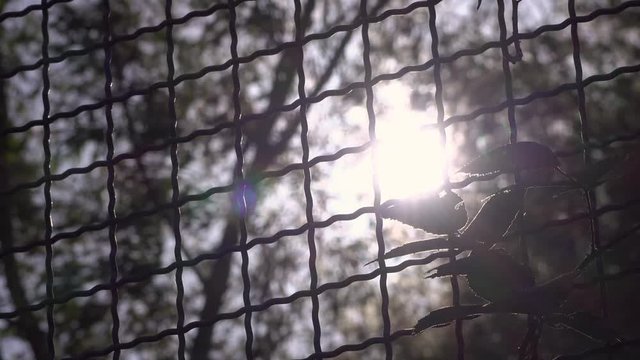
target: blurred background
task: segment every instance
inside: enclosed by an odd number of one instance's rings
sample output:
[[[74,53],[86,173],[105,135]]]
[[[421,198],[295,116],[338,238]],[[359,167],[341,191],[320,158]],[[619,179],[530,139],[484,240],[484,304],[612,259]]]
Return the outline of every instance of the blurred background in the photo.
[[[500,39],[498,1],[486,0],[477,11],[475,1],[434,1],[368,0],[373,112],[367,112],[360,1],[302,1],[301,22],[305,37],[303,52],[308,131],[301,131],[304,120],[297,106],[280,109],[299,98],[298,51],[280,44],[296,41],[295,4],[291,0],[241,1],[235,7],[240,88],[237,97],[242,115],[242,151],[246,212],[236,206],[239,183],[233,180],[237,164],[230,17],[226,4],[200,0],[175,1],[171,6],[175,100],[168,86],[166,4],[161,1],[52,1],[47,5],[48,67],[43,67],[43,12],[38,1],[0,1],[0,235],[2,250],[0,273],[0,359],[43,359],[47,358],[46,214],[45,188],[51,187],[52,284],[55,357],[74,357],[112,345],[111,241],[116,238],[118,279],[132,279],[118,285],[119,342],[126,343],[176,327],[178,320],[171,149],[169,142],[174,135],[182,139],[178,146],[180,209],[181,258],[192,261],[182,269],[185,324],[204,319],[214,325],[193,327],[185,334],[187,359],[245,359],[245,327],[242,312],[228,316],[244,306],[241,252],[223,253],[242,242],[241,218],[245,219],[251,305],[257,305],[309,289],[316,274],[318,286],[373,272],[378,265],[363,266],[378,255],[372,172],[376,169],[382,201],[438,191],[446,178],[457,180],[456,170],[477,155],[509,142],[510,133]],[[576,82],[567,1],[525,0],[518,2],[522,59],[510,65],[518,139],[539,142],[555,150],[566,172],[578,171],[584,162],[576,88],[559,86]],[[640,27],[640,4],[635,1],[580,0],[576,5],[584,79],[614,72],[615,76],[595,77],[584,90],[594,160],[629,154],[638,166]],[[366,277],[322,292],[318,297],[323,352],[382,335],[380,276]],[[311,296],[297,296],[252,313],[253,352],[256,359],[304,358],[314,353]],[[427,267],[413,266],[387,276],[391,330],[408,329],[431,310],[452,304],[449,280],[424,280]],[[587,218],[527,234],[530,262],[539,282],[574,268],[589,251],[591,234]],[[517,347],[526,331],[526,317],[495,315],[464,322],[466,359],[517,359]],[[640,335],[637,277],[632,275],[608,283],[609,324],[627,339]],[[396,359],[447,359],[456,357],[453,327],[443,327],[392,342]],[[588,210],[580,190],[554,197],[542,190],[528,194],[526,210],[535,224],[569,218]],[[541,360],[603,345],[571,332],[545,327],[539,349]],[[598,208],[638,199],[638,170],[596,188]],[[428,5],[435,2],[446,131],[445,143],[435,126],[438,117]],[[122,359],[176,359],[179,343],[175,334],[121,350]],[[637,225],[638,206],[626,206],[600,215],[599,231],[603,244]],[[508,175],[456,189],[472,218],[484,198],[514,181]],[[637,234],[604,256],[605,270],[612,273],[638,265]],[[428,236],[396,221],[383,221],[382,234],[387,249]],[[111,116],[116,225],[109,224],[107,117]],[[376,343],[359,351],[341,353],[339,359],[383,359],[385,347]],[[314,220],[315,274],[309,267],[307,196],[314,198],[310,214]],[[110,64],[112,102],[105,102],[105,33],[111,28]],[[599,314],[598,289],[584,289],[576,306]],[[308,139],[310,187],[305,195],[304,136]],[[376,119],[377,149],[373,157],[369,126],[372,114]],[[466,287],[461,280],[462,303],[482,303]],[[637,348],[618,352],[616,359],[636,359]],[[508,37],[513,34],[510,1],[505,10]],[[51,120],[48,135],[41,123],[45,112]],[[44,163],[57,178],[47,184]],[[173,134],[172,100],[178,125]],[[50,157],[42,145],[49,135]],[[36,310],[14,312],[37,303]]]

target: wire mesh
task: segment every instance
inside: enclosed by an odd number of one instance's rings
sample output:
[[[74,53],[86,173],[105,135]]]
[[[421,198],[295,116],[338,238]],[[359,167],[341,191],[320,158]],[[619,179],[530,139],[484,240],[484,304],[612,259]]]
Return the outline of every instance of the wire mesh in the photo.
[[[0,196],[5,197],[43,186],[45,233],[41,240],[0,248],[0,260],[41,246],[45,248],[46,299],[0,312],[0,319],[10,320],[46,308],[48,357],[56,359],[54,312],[56,307],[77,298],[86,297],[105,291],[110,292],[111,344],[66,359],[85,359],[108,355],[117,360],[124,350],[176,336],[179,344],[177,358],[185,359],[187,333],[197,328],[210,326],[223,320],[244,317],[246,359],[254,358],[252,316],[280,304],[290,304],[299,299],[309,298],[312,304],[313,352],[306,359],[332,358],[348,352],[357,352],[378,344],[384,345],[386,359],[393,359],[393,342],[412,333],[411,329],[394,330],[389,313],[389,293],[386,276],[432,261],[433,256],[409,260],[390,267],[384,261],[385,243],[382,228],[383,221],[378,211],[382,206],[375,152],[377,138],[373,88],[382,82],[399,80],[408,74],[433,71],[438,122],[431,126],[438,129],[443,147],[447,143],[446,128],[458,123],[470,122],[484,115],[507,111],[510,143],[518,141],[516,108],[563,93],[576,92],[580,122],[581,148],[556,153],[563,157],[582,152],[585,164],[592,163],[592,151],[640,138],[640,132],[619,134],[597,143],[590,136],[584,88],[593,84],[611,81],[621,75],[640,72],[640,64],[618,67],[607,73],[583,78],[578,26],[604,16],[616,15],[632,8],[640,8],[640,1],[625,1],[616,6],[598,9],[586,15],[577,16],[574,0],[568,0],[569,18],[557,24],[543,25],[530,32],[518,32],[517,9],[521,0],[513,0],[512,35],[508,35],[504,0],[498,0],[499,40],[460,50],[450,55],[440,55],[436,11],[439,0],[413,2],[406,7],[387,10],[378,15],[369,16],[366,0],[360,1],[359,16],[353,23],[335,26],[327,31],[307,34],[304,26],[305,10],[300,0],[294,0],[295,40],[281,43],[274,48],[258,50],[247,56],[239,56],[235,8],[248,0],[233,0],[173,18],[171,0],[165,2],[165,19],[156,25],[138,28],[130,34],[113,35],[109,0],[102,0],[103,40],[80,49],[62,51],[58,56],[49,56],[49,9],[72,0],[43,0],[40,4],[0,14],[0,22],[39,12],[42,16],[41,26],[42,44],[41,58],[32,63],[1,70],[0,79],[10,79],[20,74],[41,69],[43,117],[20,125],[2,128],[0,136],[5,137],[38,128],[43,130],[42,146],[44,154],[43,176],[33,181],[20,183],[0,190]],[[306,223],[296,228],[282,229],[271,236],[248,238],[244,215],[247,209],[243,137],[243,127],[261,119],[297,109],[301,129],[301,161],[255,175],[254,182],[282,177],[297,170],[303,170]],[[324,335],[319,318],[321,294],[376,278],[379,282],[382,334],[354,344],[345,344],[334,349],[323,349],[320,338]],[[366,214],[374,214],[378,259],[378,268],[367,273],[350,276],[340,281],[319,284],[315,231],[337,223],[354,220]],[[314,219],[311,169],[318,164],[333,162],[349,154],[362,153],[373,148],[373,204],[349,213],[334,214],[323,220]],[[288,296],[271,298],[259,304],[252,303],[249,267],[249,251],[257,246],[276,243],[284,237],[306,234],[309,253],[309,288],[297,291]],[[501,50],[505,100],[498,104],[474,109],[465,114],[456,114],[445,118],[443,99],[442,65],[453,63],[459,59],[480,55],[491,49]],[[331,97],[344,96],[355,90],[365,90],[369,141],[359,146],[342,148],[332,154],[310,158],[308,132],[307,107]],[[185,320],[183,270],[195,267],[202,262],[221,259],[235,253],[240,253],[243,288],[243,306],[235,311],[213,314],[208,318],[189,322]],[[570,27],[576,82],[562,84],[550,90],[532,92],[520,97],[514,95],[511,65],[521,57],[520,42]],[[395,72],[372,76],[369,25],[426,8],[429,12],[429,24],[422,30],[431,36],[431,59],[417,65],[406,66]],[[119,292],[125,285],[138,283],[175,271],[177,321],[174,328],[161,329],[157,333],[125,341],[120,340]],[[219,194],[238,192],[240,242],[212,252],[203,253],[186,260],[182,256],[181,207]],[[308,94],[305,89],[304,46],[312,42],[361,29],[364,80],[350,83],[341,88]],[[54,247],[58,242],[107,228],[109,240],[109,281],[84,290],[61,293],[54,293]],[[280,54],[290,49],[295,51],[298,83],[296,99],[282,106],[259,113],[242,114],[240,66],[270,55]],[[165,211],[171,211],[174,259],[168,266],[144,270],[133,276],[120,276],[117,263],[118,241],[116,234],[119,225],[133,222]],[[148,153],[168,150],[171,164],[171,201],[125,214],[116,214],[115,166],[125,160],[139,158]],[[176,114],[176,88],[179,84],[231,69],[233,85],[233,120],[178,136],[179,120]],[[234,130],[235,163],[232,183],[189,194],[181,192],[179,176],[179,145],[216,135],[227,129]],[[160,143],[141,147],[131,152],[115,153],[112,106],[161,89],[167,89],[171,130],[169,136]],[[83,167],[74,167],[55,174],[51,173],[50,127],[55,123],[89,111],[104,109],[107,150],[105,158]],[[54,182],[89,173],[102,168],[107,170],[106,189],[108,194],[107,219],[85,224],[70,231],[53,233],[51,187]],[[200,17],[207,17],[220,12],[228,13],[231,57],[226,63],[210,65],[191,73],[175,74],[173,27]],[[70,111],[51,113],[49,95],[49,66],[74,57],[87,56],[100,50],[104,53],[104,98],[94,103],[83,104]],[[119,94],[112,94],[112,50],[115,45],[134,40],[143,35],[165,31],[167,79]],[[585,212],[517,231],[512,235],[523,239],[520,244],[525,263],[527,258],[526,236],[586,219],[590,222],[593,253],[597,256],[638,230],[638,225],[603,246],[600,239],[598,219],[603,215],[640,205],[640,200],[632,199],[624,203],[598,207],[594,191],[584,192],[589,209]],[[560,358],[577,359],[639,345],[638,338]],[[600,282],[601,312],[607,318],[606,278],[603,263],[599,258],[597,268]],[[455,331],[458,359],[464,359],[463,320],[456,320]],[[478,177],[457,182],[445,181],[445,190],[460,189],[486,178]],[[454,306],[461,304],[456,276],[451,279]],[[509,53],[511,47],[516,48],[516,56]],[[451,248],[450,260],[457,254]]]
[[[112,162],[114,154],[114,140],[113,136],[114,128],[112,109],[112,105],[105,105],[105,116],[107,123],[106,137],[107,141],[107,153],[105,161],[108,165],[107,189],[109,198],[107,214],[110,221],[109,232],[110,254],[109,253],[110,273],[111,305],[110,308],[112,320],[111,339],[113,344],[117,347],[120,341],[119,336],[120,321],[118,311],[118,304],[119,300],[118,289],[114,284],[118,278],[117,254],[118,246],[116,235],[116,214],[115,210],[116,202],[116,192],[114,183],[115,177],[115,170]],[[104,66],[105,81],[104,90],[106,99],[111,98],[112,75],[111,68],[112,55],[111,48],[108,44],[112,35],[110,20],[111,14],[109,0],[103,3],[103,24],[105,29],[103,38],[105,58],[103,66]],[[115,349],[113,355],[113,359],[118,359],[120,355],[120,349]]]
[[[309,150],[307,110],[306,105],[300,105],[301,143],[303,152],[302,155],[302,163],[304,175],[305,214],[307,223],[313,224],[314,220],[313,213],[313,198],[311,188],[311,176],[309,162]],[[302,22],[302,5],[300,1],[295,0],[295,16],[296,40],[298,43],[297,65],[298,87],[298,95],[300,99],[306,99],[306,94],[305,87],[306,79],[304,71],[304,53],[303,46],[301,42],[304,35],[304,30]],[[315,240],[315,231],[314,226],[310,225],[307,234],[309,253],[310,290],[313,294],[318,286],[318,278],[316,262],[317,260],[317,252]],[[312,295],[313,344],[315,353],[322,353],[321,338],[321,328],[319,316],[319,300],[318,295]]]
[[[54,298],[53,287],[53,273],[52,262],[53,254],[51,241],[52,229],[51,213],[52,209],[51,189],[52,183],[48,180],[44,185],[44,193],[45,207],[44,211],[45,231],[44,238],[46,253],[45,265],[46,273],[46,292],[47,300],[51,300]],[[45,177],[50,175],[51,167],[51,156],[50,141],[51,133],[50,128],[46,121],[49,117],[50,109],[49,92],[50,88],[49,73],[49,66],[45,64],[42,68],[43,87],[42,91],[43,111],[42,119],[45,122],[42,143],[44,155],[43,173]],[[43,60],[48,59],[49,38],[48,27],[48,17],[47,0],[42,0],[42,19],[41,23],[42,39],[42,56]],[[53,316],[54,309],[53,304],[47,305],[47,345],[51,358],[55,357],[55,349],[54,345],[55,327]]]
[[[439,51],[439,39],[436,22],[436,12],[435,5],[429,5],[429,28],[431,39],[431,48],[432,58],[434,62],[433,68],[435,89],[435,98],[437,114],[437,119],[442,147],[446,150],[447,137],[446,130],[443,124],[444,118],[443,86],[441,75],[441,69]],[[455,324],[455,333],[457,349],[457,356],[458,360],[464,360],[464,346],[463,323],[462,319],[456,319]],[[460,290],[457,275],[453,275],[450,280],[452,292],[452,305],[456,307],[460,305]],[[443,170],[444,186],[445,190],[450,190],[451,185],[449,180],[448,169],[445,165]],[[449,249],[453,253],[449,258],[450,263],[456,260],[453,247]],[[453,235],[449,233],[449,237],[452,239]]]

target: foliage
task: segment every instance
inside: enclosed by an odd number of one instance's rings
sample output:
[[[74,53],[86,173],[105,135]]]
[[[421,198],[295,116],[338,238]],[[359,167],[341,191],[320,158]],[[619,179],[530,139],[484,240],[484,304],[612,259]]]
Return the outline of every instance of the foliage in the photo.
[[[518,217],[523,211],[526,188],[517,185],[508,189],[503,189],[488,197],[470,224],[462,232],[453,232],[447,237],[411,242],[389,251],[383,257],[390,258],[409,255],[429,250],[444,251],[455,248],[459,249],[458,253],[471,249],[467,255],[431,269],[428,278],[463,275],[467,278],[469,289],[487,303],[474,305],[455,305],[434,310],[419,320],[413,328],[414,335],[429,328],[446,326],[455,321],[476,319],[482,314],[525,314],[540,319],[538,328],[545,324],[558,328],[570,329],[591,339],[610,344],[623,341],[615,331],[609,327],[603,319],[587,311],[564,305],[571,294],[581,284],[597,285],[598,281],[590,280],[577,281],[589,264],[602,255],[593,250],[576,268],[539,285],[535,284],[533,268],[518,262],[508,252],[498,248],[510,236],[502,236],[511,225],[517,227],[521,221]],[[539,144],[528,142],[524,150],[516,146],[502,146],[478,157],[463,167],[461,171],[482,174],[494,171],[502,171],[515,173],[532,168],[553,167],[563,174],[557,158],[551,150]],[[395,214],[411,214],[411,216],[398,216],[392,217],[414,227],[429,231],[423,224],[432,217],[442,221],[432,210],[437,208],[440,213],[448,214],[465,205],[452,202],[444,204],[439,196],[433,196],[427,200],[421,199],[417,208],[414,202],[399,202],[394,209]],[[586,192],[591,187],[583,185],[597,181],[619,163],[609,159],[609,164],[588,165],[578,172],[580,180],[575,180]],[[528,332],[521,346],[521,358],[535,358],[530,342],[534,341]],[[616,176],[624,176],[621,168]],[[550,183],[538,186],[554,186]]]

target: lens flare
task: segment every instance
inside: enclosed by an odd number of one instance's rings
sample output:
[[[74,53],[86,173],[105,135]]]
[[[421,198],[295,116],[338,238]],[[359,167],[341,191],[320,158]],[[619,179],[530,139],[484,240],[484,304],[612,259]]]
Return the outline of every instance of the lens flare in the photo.
[[[234,213],[238,216],[243,218],[248,216],[255,209],[258,196],[256,189],[255,183],[251,181],[246,179],[246,180],[239,182],[235,187],[232,194],[232,200]]]

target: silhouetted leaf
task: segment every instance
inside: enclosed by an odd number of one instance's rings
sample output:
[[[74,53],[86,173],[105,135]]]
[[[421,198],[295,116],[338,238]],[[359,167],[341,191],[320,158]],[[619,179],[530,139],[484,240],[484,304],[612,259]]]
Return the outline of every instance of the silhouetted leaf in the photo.
[[[556,171],[556,167],[544,167],[540,168],[525,169],[519,172],[520,176],[520,184],[530,186],[548,186],[551,182]]]
[[[419,320],[414,327],[413,332],[415,334],[419,333],[429,328],[446,326],[447,325],[458,319],[473,319],[483,314],[512,314],[510,313],[526,314],[526,312],[522,312],[517,309],[511,308],[509,303],[490,303],[483,305],[464,305],[445,307],[438,309],[432,311],[424,317]]]
[[[564,303],[577,284],[576,279],[580,275],[578,271],[567,272],[545,283],[535,286],[533,280],[533,276],[529,268],[516,262],[506,254],[493,249],[482,255],[474,255],[445,264],[433,269],[434,273],[431,278],[450,275],[471,275],[470,286],[480,296],[490,301],[500,309],[515,313],[530,314],[549,314],[553,312]],[[492,260],[497,264],[491,264]]]
[[[453,275],[466,275],[469,286],[478,296],[488,301],[497,302],[512,299],[525,290],[535,286],[533,273],[528,267],[517,262],[503,250],[493,249],[491,250],[475,250],[467,257],[441,265],[431,270],[436,272],[428,277],[432,278]]]
[[[459,172],[475,175],[479,175],[500,172],[512,172],[529,169],[548,168],[556,167],[559,163],[557,158],[551,149],[544,145],[533,142],[517,142],[519,143],[505,145],[492,150],[485,154],[481,155],[461,168]]]
[[[406,199],[394,201],[380,211],[381,217],[397,220],[414,227],[435,234],[448,234],[453,233],[464,226],[467,220],[467,214],[462,200],[459,196],[452,192],[445,192],[447,193],[437,194],[411,199]]]
[[[448,325],[458,319],[463,319],[467,320],[476,318],[483,314],[529,314],[525,311],[522,311],[516,307],[514,307],[509,303],[502,302],[498,303],[490,303],[483,305],[464,305],[445,307],[438,309],[432,311],[424,317],[419,320],[414,327],[413,332],[415,334],[419,333],[429,328],[436,327],[442,327]]]
[[[513,310],[519,312],[533,314],[549,314],[556,311],[566,300],[569,295],[575,288],[576,283],[575,281],[579,274],[576,270],[559,275],[545,283],[525,289],[521,291],[511,299],[503,301]]]
[[[457,319],[472,319],[478,317],[479,315],[487,310],[484,305],[463,305],[455,307],[446,307],[434,310],[424,317],[419,320],[414,327],[413,333],[417,334],[429,328],[446,326]]]
[[[529,213],[524,212],[520,218],[520,222],[513,221],[507,229],[503,235],[503,239],[506,240],[511,239],[515,236],[538,230],[543,226],[547,220],[538,215],[534,215]]]
[[[444,251],[438,251],[431,253],[423,258],[417,259],[420,261],[421,265],[426,265],[436,260],[441,259],[445,259],[453,257],[451,256],[456,256],[462,252],[462,250],[448,250]],[[367,265],[377,261],[377,259],[375,260],[370,262],[365,265]]]
[[[591,337],[606,338],[612,334],[604,327],[600,327],[596,319],[590,319],[587,315],[575,314],[564,316],[555,314],[555,309],[563,303],[573,288],[574,281],[578,273],[573,271],[561,275],[539,286],[533,286],[517,292],[513,297],[483,305],[464,305],[441,308],[433,311],[418,321],[414,327],[414,335],[428,328],[445,326],[458,319],[471,319],[483,314],[492,314],[507,313],[544,315],[551,324],[563,325],[584,333]]]
[[[613,343],[623,341],[619,336],[612,328],[608,327],[603,319],[587,312],[577,312],[570,314],[553,314],[545,316],[545,321],[550,325],[556,327],[561,327],[570,329],[594,340],[606,343]]]
[[[450,248],[459,248],[464,245],[454,239],[450,242],[447,237],[438,237],[436,238],[426,239],[407,243],[396,248],[392,249],[384,254],[384,259],[389,259],[426,251],[433,250],[446,250]],[[365,264],[365,266],[377,261],[377,259],[375,259]]]
[[[521,188],[512,188],[514,189],[505,190],[498,192],[486,198],[482,207],[467,227],[462,231],[462,238],[469,239],[490,245],[500,241],[512,222],[521,206],[523,201],[525,190]]]

